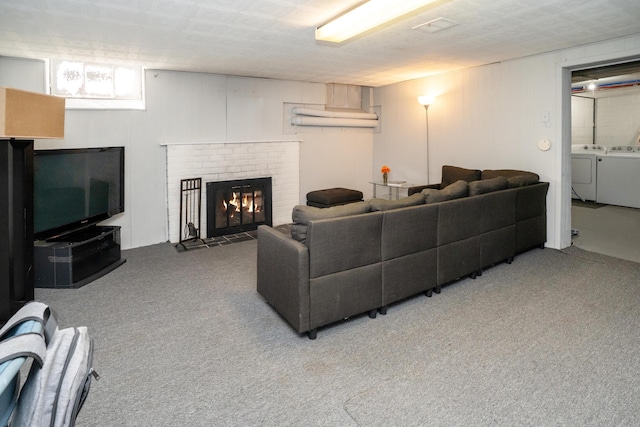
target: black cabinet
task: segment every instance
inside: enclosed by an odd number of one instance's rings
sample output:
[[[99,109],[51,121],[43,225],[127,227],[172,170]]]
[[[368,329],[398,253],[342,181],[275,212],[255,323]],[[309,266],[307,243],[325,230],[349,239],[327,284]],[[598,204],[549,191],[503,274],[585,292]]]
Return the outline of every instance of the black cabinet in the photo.
[[[23,305],[34,298],[33,269],[33,140],[0,139],[0,324],[4,323]]]
[[[68,234],[54,240],[36,242],[34,246],[34,281],[35,287],[48,288],[75,288],[80,287],[110,272],[125,262],[121,257],[120,240],[120,227],[114,226],[95,226]]]

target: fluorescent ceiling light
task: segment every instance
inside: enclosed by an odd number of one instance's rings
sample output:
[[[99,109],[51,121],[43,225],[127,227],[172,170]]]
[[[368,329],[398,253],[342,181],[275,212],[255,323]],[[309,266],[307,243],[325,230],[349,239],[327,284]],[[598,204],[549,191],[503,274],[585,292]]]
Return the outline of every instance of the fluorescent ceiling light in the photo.
[[[393,0],[370,0],[341,15],[329,22],[317,28],[315,36],[316,40],[328,41],[330,42],[339,43],[401,16],[407,14],[436,1],[437,0],[405,0],[401,1]]]

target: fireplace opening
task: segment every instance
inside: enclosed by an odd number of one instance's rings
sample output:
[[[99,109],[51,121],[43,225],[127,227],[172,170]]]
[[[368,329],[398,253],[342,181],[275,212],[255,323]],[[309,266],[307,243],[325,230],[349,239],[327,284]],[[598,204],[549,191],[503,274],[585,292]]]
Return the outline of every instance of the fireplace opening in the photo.
[[[207,237],[213,237],[242,232],[256,230],[258,226],[263,224],[272,225],[271,201],[271,177],[240,180],[212,182],[206,183],[207,223]]]

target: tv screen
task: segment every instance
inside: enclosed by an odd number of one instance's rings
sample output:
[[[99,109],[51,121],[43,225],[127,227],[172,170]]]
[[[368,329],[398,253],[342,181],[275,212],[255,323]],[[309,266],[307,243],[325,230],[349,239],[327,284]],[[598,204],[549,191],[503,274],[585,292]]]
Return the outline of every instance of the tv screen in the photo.
[[[34,236],[35,240],[46,240],[96,224],[116,214],[124,212],[124,147],[109,147],[105,148],[34,150]]]

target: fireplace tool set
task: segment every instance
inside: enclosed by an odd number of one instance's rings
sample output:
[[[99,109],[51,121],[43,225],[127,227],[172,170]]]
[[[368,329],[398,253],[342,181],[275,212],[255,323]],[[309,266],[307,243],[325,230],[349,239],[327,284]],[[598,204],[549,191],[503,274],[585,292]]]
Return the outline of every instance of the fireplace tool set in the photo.
[[[192,178],[190,179],[182,179],[180,183],[180,190],[181,194],[180,199],[180,224],[184,225],[180,236],[180,240],[179,244],[186,250],[190,249],[184,243],[198,241],[204,242],[200,236],[201,224],[201,200],[202,178]]]

